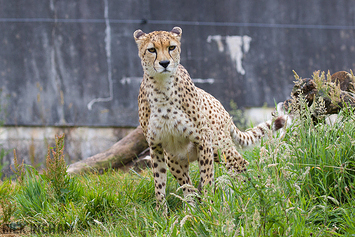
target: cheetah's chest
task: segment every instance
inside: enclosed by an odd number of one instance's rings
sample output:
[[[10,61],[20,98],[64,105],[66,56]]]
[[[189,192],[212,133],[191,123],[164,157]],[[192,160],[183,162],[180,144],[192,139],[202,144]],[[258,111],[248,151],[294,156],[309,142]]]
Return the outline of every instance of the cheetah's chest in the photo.
[[[167,101],[162,103],[157,102],[152,104],[151,109],[151,116],[149,120],[148,130],[152,131],[154,137],[154,141],[162,144],[162,146],[166,152],[179,158],[184,159],[188,157],[190,161],[195,160],[195,145],[191,142],[189,137],[197,132],[195,126],[191,120],[188,116],[184,111],[174,104],[169,103],[174,100],[174,96]]]

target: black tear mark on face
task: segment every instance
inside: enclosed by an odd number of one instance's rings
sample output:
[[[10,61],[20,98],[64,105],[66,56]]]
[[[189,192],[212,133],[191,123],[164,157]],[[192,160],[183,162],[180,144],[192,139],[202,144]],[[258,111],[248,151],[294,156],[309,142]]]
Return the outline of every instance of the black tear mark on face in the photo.
[[[171,53],[173,50],[170,50],[169,48],[168,53],[169,55],[172,60],[174,61],[172,56]],[[170,45],[169,47],[171,47]]]

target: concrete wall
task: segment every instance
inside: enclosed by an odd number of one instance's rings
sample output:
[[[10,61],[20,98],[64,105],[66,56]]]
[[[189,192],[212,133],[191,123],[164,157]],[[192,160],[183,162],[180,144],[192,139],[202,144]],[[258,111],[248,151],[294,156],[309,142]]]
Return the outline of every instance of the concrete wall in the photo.
[[[36,0],[16,1],[0,0],[0,25],[2,48],[0,54],[0,78],[4,103],[8,108],[4,116],[6,125],[59,126],[134,126],[138,124],[136,99],[142,71],[132,35],[134,30],[140,28],[147,32],[155,30],[169,30],[177,24],[183,28],[182,51],[182,62],[195,80],[197,85],[212,93],[226,105],[233,99],[241,107],[262,106],[265,102],[270,105],[285,99],[289,94],[293,79],[292,69],[301,76],[308,77],[316,70],[328,70],[333,71],[355,69],[355,4],[351,1],[314,0],[282,1],[274,0],[237,1],[233,0],[217,1],[204,1],[114,0],[40,1]]]
[[[187,68],[196,84],[214,95],[228,108],[230,100],[237,102],[239,108],[248,107],[258,107],[266,104],[273,106],[274,102],[287,99],[293,84],[293,69],[302,77],[308,77],[316,70],[327,70],[334,71],[355,69],[355,4],[349,0],[300,0],[296,1],[264,0],[239,1],[233,0],[218,1],[214,0],[180,1],[142,0],[59,0],[41,1],[37,0],[15,1],[0,0],[0,62],[1,104],[3,108],[0,119],[4,121],[6,126],[16,128],[30,126],[40,129],[46,127],[98,127],[133,127],[138,124],[137,107],[137,97],[142,71],[132,33],[139,28],[146,32],[157,30],[169,30],[179,25],[183,30],[181,63]],[[78,153],[78,157],[83,158],[88,154]]]

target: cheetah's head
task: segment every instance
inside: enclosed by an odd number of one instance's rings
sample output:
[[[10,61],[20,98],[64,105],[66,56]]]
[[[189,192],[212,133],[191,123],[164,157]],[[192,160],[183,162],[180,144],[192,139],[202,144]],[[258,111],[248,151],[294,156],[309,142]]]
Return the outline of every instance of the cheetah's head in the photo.
[[[179,27],[174,27],[170,32],[164,31],[154,31],[148,34],[144,33],[142,30],[136,30],[133,34],[139,50],[138,54],[141,59],[142,66],[144,71],[150,76],[161,75],[170,75],[175,73],[176,69],[180,62],[180,41],[182,33],[182,29]]]

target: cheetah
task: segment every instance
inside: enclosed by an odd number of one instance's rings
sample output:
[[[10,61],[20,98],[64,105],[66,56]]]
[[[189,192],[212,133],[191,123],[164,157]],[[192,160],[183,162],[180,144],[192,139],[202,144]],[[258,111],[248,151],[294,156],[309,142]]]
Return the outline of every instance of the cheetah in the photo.
[[[146,139],[149,145],[153,169],[157,209],[162,206],[167,208],[165,200],[165,191],[167,180],[167,167],[182,187],[184,197],[194,193],[189,175],[189,162],[198,161],[200,176],[200,187],[212,184],[214,180],[214,161],[219,163],[219,154],[221,154],[228,170],[235,173],[244,172],[248,163],[236,150],[235,144],[247,146],[256,142],[271,128],[271,121],[265,122],[246,132],[242,132],[234,125],[229,114],[218,100],[208,93],[194,85],[187,70],[180,63],[181,44],[182,28],[174,27],[170,32],[164,31],[155,31],[147,34],[140,30],[136,30],[133,35],[138,48],[138,53],[144,73],[138,98],[139,110],[139,121]],[[273,124],[273,131],[281,128],[284,122],[283,117],[278,117]]]

